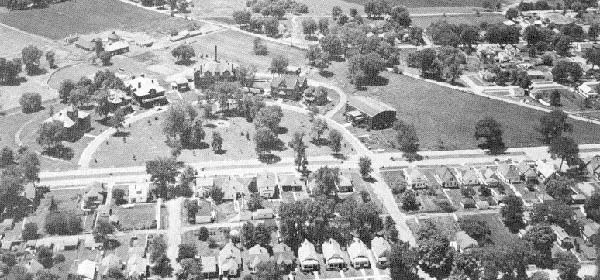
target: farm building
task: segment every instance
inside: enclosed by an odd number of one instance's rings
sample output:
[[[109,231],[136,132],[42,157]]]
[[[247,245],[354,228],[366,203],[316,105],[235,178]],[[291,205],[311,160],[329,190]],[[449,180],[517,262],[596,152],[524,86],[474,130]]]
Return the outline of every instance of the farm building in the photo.
[[[354,96],[349,98],[348,102],[346,104],[345,116],[347,121],[353,123],[354,126],[363,124],[372,129],[383,129],[391,126],[396,119],[396,109],[384,103],[369,97],[361,96]]]
[[[113,56],[123,54],[129,52],[129,45],[127,42],[123,41],[118,41],[104,46],[104,50]]]

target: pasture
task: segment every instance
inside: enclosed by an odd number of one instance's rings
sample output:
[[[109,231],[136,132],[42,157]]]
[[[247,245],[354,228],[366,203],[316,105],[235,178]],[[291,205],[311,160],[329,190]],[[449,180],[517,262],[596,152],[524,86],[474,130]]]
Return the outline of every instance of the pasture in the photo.
[[[0,18],[1,23],[35,34],[57,40],[76,34],[87,34],[114,29],[147,32],[151,34],[165,34],[174,29],[180,30],[188,26],[191,22],[178,18],[172,18],[166,15],[146,10],[115,0],[78,0],[53,4],[43,9],[16,10],[3,14]]]

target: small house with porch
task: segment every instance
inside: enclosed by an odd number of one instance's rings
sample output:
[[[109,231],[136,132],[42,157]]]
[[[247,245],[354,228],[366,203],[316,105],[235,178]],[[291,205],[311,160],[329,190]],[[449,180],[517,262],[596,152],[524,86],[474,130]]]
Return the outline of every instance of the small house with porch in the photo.
[[[369,268],[370,266],[369,253],[368,249],[364,243],[359,239],[355,238],[353,242],[349,245],[347,250],[349,255],[352,266],[356,269]]]
[[[301,271],[306,272],[310,272],[319,270],[319,259],[316,252],[314,245],[309,241],[305,239],[298,249],[298,259]]]
[[[444,188],[457,188],[459,187],[459,183],[457,179],[450,169],[446,166],[440,166],[435,169],[434,174],[435,172],[435,177],[439,184]]]
[[[327,270],[340,270],[344,268],[345,264],[344,259],[342,256],[342,251],[340,246],[338,242],[331,238],[325,241],[322,245],[322,250],[325,261],[326,267],[327,265]]]
[[[385,269],[387,267],[388,261],[388,255],[391,249],[391,246],[387,240],[382,237],[379,236],[374,238],[371,242],[371,251],[373,252],[376,262],[377,260],[376,266],[379,268]]]
[[[408,168],[407,170],[406,168],[407,182],[408,186],[412,189],[423,189],[428,187],[429,183],[428,179],[419,169],[415,168]]]

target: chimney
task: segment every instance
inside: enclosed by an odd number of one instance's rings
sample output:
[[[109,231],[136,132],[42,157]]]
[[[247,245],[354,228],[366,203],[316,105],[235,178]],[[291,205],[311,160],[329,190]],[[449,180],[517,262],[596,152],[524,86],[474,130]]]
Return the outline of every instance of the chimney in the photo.
[[[215,62],[218,62],[217,51],[217,45],[215,45],[214,52],[214,58]]]
[[[138,82],[138,88],[141,88],[141,82]]]

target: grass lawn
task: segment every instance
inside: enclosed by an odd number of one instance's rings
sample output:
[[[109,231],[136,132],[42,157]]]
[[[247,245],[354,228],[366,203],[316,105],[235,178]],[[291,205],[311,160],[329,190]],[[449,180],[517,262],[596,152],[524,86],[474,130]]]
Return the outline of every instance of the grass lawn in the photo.
[[[349,176],[353,182],[354,190],[353,194],[357,194],[363,191],[367,191],[371,200],[378,208],[381,213],[379,214],[387,214],[386,208],[385,208],[377,195],[373,190],[373,186],[369,183],[364,181],[359,173],[353,172],[349,175],[347,171],[342,174],[345,176]]]
[[[237,31],[227,30],[228,31],[218,32],[204,36],[199,41],[192,44],[197,55],[208,54],[213,57],[215,44],[218,48],[218,57],[225,60],[232,61],[245,65],[253,65],[257,67],[258,71],[265,71],[270,65],[272,58],[278,55],[282,55],[288,58],[290,65],[303,66],[305,63],[305,56],[304,51],[284,45],[272,43],[268,41],[264,41],[268,50],[268,56],[258,56],[253,54],[253,43],[254,37]]]
[[[123,130],[130,133],[125,142],[120,138],[113,137],[100,147],[93,156],[98,162],[91,161],[91,167],[111,167],[128,166],[142,163],[160,156],[170,156],[170,149],[166,144],[161,125],[164,112],[153,117],[140,121]],[[257,158],[253,139],[254,125],[241,118],[236,117],[227,120],[215,128],[205,127],[206,136],[205,142],[210,143],[213,131],[218,131],[224,139],[223,146],[224,154],[215,154],[210,148],[190,150],[183,150],[179,159],[185,162],[237,160],[242,159],[252,159]],[[280,125],[288,129],[278,136],[285,145],[284,150],[272,152],[278,157],[293,157],[293,151],[287,145],[295,131],[304,131],[307,135],[311,126],[306,115],[291,111],[284,111],[284,116]],[[308,159],[312,156],[319,156],[332,154],[328,146],[317,146],[309,142],[309,138],[305,136],[305,143],[308,147],[307,151]],[[347,148],[343,148],[341,153],[347,155],[352,153]],[[132,160],[134,154],[137,161]],[[249,133],[249,139],[244,136]]]
[[[543,145],[539,134],[534,130],[539,124],[539,120],[545,113],[539,111],[485,98],[440,86],[424,81],[388,72],[382,73],[382,77],[388,81],[387,85],[381,86],[369,86],[364,90],[357,91],[352,85],[347,83],[344,73],[346,69],[345,63],[335,63],[329,69],[335,73],[334,78],[338,80],[338,84],[344,87],[345,91],[357,95],[366,95],[387,103],[396,108],[398,112],[397,117],[401,120],[415,125],[420,142],[420,148],[424,150],[433,150],[446,149],[450,150],[465,149],[477,149],[477,143],[473,136],[476,122],[486,117],[493,117],[504,127],[503,139],[508,147],[518,147],[539,146]],[[575,126],[571,135],[578,143],[594,143],[600,141],[600,126],[572,120],[568,120]],[[394,133],[392,129],[368,131],[354,128],[355,135],[371,134],[371,138],[378,138],[384,140],[380,144],[388,149],[393,149],[387,140],[393,138]]]
[[[173,29],[182,29],[188,26],[190,22],[180,18],[172,18],[166,15],[146,10],[115,0],[78,0],[53,4],[43,9],[19,10],[3,14],[0,18],[0,22],[31,33],[54,39],[60,39],[76,34],[84,34],[114,29],[166,34]]]
[[[459,229],[458,225],[451,215],[446,216],[438,216],[425,218],[419,220],[421,227],[425,222],[427,220],[431,221],[436,227],[436,228],[440,230],[443,235],[447,237],[451,240],[455,240],[455,232]],[[416,231],[412,231],[416,234],[418,230]]]
[[[475,220],[484,221],[488,226],[491,231],[491,241],[496,245],[504,244],[513,240],[519,236],[510,232],[507,227],[505,227],[503,223],[499,214],[477,214],[473,215],[459,216],[459,221],[466,218]]]
[[[119,206],[112,207],[113,214],[119,218],[119,222],[121,230],[128,230],[151,229],[153,224],[156,219],[156,204],[137,204],[132,208],[127,209]]]
[[[412,24],[419,27],[424,28],[429,27],[431,23],[442,21],[446,21],[449,23],[458,25],[462,24],[466,24],[479,26],[480,23],[485,22],[492,24],[502,22],[505,20],[505,16],[498,14],[482,14],[478,16],[474,14],[472,15],[448,16],[445,17],[441,16],[434,16],[412,17]]]

